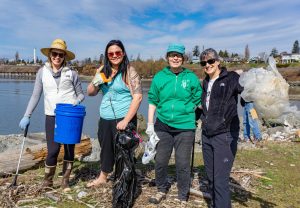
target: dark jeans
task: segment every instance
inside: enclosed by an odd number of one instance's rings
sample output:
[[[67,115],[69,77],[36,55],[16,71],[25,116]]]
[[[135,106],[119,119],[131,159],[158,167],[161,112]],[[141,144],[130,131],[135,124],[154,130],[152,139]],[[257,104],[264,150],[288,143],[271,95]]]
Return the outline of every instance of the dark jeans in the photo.
[[[237,143],[239,132],[228,132],[217,135],[209,137],[205,136],[202,132],[202,146],[203,156],[206,174],[207,174],[211,191],[213,207],[220,208],[231,208],[231,198],[229,186],[229,179],[231,170],[234,160],[237,149]]]
[[[46,133],[47,147],[48,153],[47,155],[45,164],[48,166],[56,166],[57,162],[57,158],[59,154],[61,146],[61,144],[54,141],[54,134],[55,120],[55,116],[46,116],[46,120],[45,125]],[[74,156],[75,144],[64,144],[64,160],[69,161],[74,161]]]
[[[178,195],[179,200],[187,200],[190,187],[190,171],[191,153],[195,135],[195,131],[187,131],[175,133],[157,131],[156,133],[160,140],[157,145],[157,152],[155,158],[155,165],[156,183],[158,191],[166,193],[169,188],[167,177],[167,169],[170,157],[172,152],[174,146],[175,152],[175,160],[177,181]]]

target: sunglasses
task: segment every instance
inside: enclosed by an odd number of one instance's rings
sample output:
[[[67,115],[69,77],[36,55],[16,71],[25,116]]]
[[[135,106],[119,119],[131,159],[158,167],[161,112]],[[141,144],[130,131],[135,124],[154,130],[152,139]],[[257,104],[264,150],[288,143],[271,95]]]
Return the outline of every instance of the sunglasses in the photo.
[[[210,59],[206,61],[201,61],[200,64],[202,66],[206,66],[207,64],[207,63],[211,65],[215,63],[216,61],[216,59]]]
[[[119,57],[120,57],[124,54],[123,53],[122,51],[117,51],[115,52],[108,52],[108,56],[109,58],[113,58],[114,56]]]
[[[178,53],[170,53],[169,52],[168,57],[175,58],[175,57],[179,58],[183,58],[182,54]]]
[[[53,52],[52,50],[51,55],[51,56],[55,58],[56,57],[58,56],[60,58],[64,58],[65,54],[63,53]]]

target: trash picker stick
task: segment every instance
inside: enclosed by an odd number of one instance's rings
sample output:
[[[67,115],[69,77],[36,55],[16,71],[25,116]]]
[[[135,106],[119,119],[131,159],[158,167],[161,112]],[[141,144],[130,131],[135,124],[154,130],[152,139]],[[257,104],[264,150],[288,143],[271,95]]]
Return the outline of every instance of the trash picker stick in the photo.
[[[22,154],[24,149],[25,139],[27,135],[28,130],[28,126],[30,125],[27,125],[24,132],[24,136],[23,139],[20,153],[18,162],[17,167],[16,173],[12,183],[11,186],[16,186],[17,184],[17,179],[20,165]]]

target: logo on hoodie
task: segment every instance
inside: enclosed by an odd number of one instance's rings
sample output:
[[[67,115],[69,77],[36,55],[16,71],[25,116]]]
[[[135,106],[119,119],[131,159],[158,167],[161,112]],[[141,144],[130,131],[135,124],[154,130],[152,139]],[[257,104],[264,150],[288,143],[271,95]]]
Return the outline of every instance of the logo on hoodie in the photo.
[[[182,80],[181,84],[182,88],[186,89],[188,87],[190,80]]]

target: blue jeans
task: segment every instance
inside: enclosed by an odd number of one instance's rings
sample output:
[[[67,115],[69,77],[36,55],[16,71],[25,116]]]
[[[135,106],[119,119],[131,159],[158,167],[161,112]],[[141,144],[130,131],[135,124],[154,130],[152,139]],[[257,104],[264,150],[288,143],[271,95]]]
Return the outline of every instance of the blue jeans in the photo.
[[[259,127],[258,121],[257,119],[253,119],[250,112],[252,108],[253,110],[254,108],[253,103],[251,102],[247,103],[246,101],[244,108],[243,115],[244,135],[244,139],[247,140],[249,140],[251,132],[251,128],[255,139],[257,140],[261,140],[262,137],[261,134]]]

